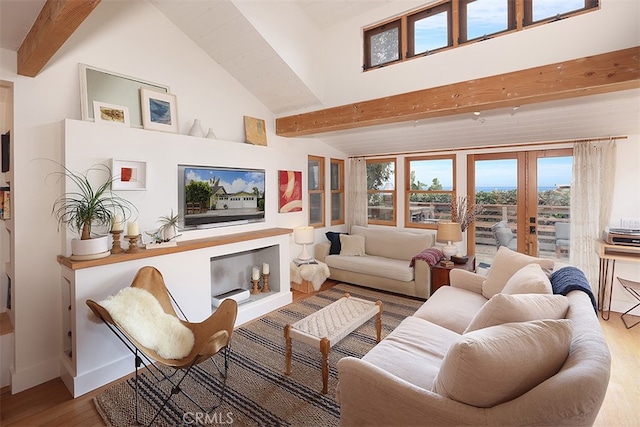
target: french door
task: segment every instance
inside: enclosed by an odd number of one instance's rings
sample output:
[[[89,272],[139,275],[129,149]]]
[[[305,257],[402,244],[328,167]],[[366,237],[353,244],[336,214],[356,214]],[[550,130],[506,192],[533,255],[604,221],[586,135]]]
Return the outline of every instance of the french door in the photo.
[[[506,246],[521,253],[548,258],[567,258],[570,248],[568,230],[570,189],[572,169],[572,149],[557,149],[468,155],[468,197],[476,203],[484,206],[484,210],[472,225],[467,235],[468,245],[468,253],[474,253],[478,263],[483,262],[490,264],[495,253],[500,246]]]

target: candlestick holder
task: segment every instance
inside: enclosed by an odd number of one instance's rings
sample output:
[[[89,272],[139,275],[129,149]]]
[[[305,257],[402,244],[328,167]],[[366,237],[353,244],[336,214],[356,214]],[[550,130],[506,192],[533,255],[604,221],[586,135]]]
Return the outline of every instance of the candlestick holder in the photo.
[[[137,253],[141,251],[141,247],[138,247],[137,243],[139,236],[140,235],[128,235],[124,237],[129,240],[129,248],[124,252],[127,253]]]
[[[252,278],[251,282],[252,284],[252,288],[250,292],[252,294],[258,294],[260,291],[258,286],[259,282],[259,280],[253,280]]]
[[[270,292],[269,283],[268,285],[269,274],[264,274],[262,275],[263,279],[263,283],[262,292]]]
[[[111,233],[113,236],[113,242],[111,250],[110,249],[111,254],[115,254],[124,252],[124,249],[121,247],[120,236],[122,234],[123,230],[112,230]]]

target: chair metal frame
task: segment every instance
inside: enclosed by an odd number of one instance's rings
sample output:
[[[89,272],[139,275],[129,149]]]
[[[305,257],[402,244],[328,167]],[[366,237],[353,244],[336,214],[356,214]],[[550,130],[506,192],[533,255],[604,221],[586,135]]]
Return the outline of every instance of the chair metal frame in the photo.
[[[618,280],[624,289],[632,295],[638,302],[638,303],[622,314],[621,318],[627,329],[630,329],[636,325],[640,324],[640,319],[636,322],[629,326],[623,316],[628,315],[631,311],[640,306],[640,282],[636,282],[618,277]]]
[[[148,425],[152,424],[175,395],[182,394],[203,412],[208,414],[220,406],[224,400],[228,375],[229,360],[231,351],[231,334],[237,314],[237,303],[231,299],[225,300],[211,316],[198,324],[190,323],[183,311],[171,293],[166,287],[159,271],[152,267],[143,267],[138,271],[131,286],[134,287],[139,276],[151,274],[157,280],[162,280],[161,286],[168,296],[172,305],[171,310],[163,307],[168,314],[175,315],[184,324],[192,330],[199,325],[215,322],[216,313],[220,313],[219,317],[226,314],[231,317],[226,320],[226,329],[221,330],[212,335],[201,345],[204,355],[197,349],[192,350],[191,354],[182,359],[176,360],[170,360],[164,359],[151,350],[143,346],[127,333],[109,314],[104,308],[94,301],[87,299],[87,304],[91,309],[118,338],[134,356],[135,372],[135,390],[136,422],[140,425],[145,425],[140,419],[140,405],[139,380],[142,375],[141,367],[154,378],[157,383],[167,381],[171,388],[169,393],[161,398],[161,403]],[[207,361],[211,361],[222,378],[219,397],[211,407],[207,408],[184,390],[181,386],[196,365]],[[224,363],[222,370],[214,358],[221,351]],[[170,373],[166,372],[156,364],[175,369]],[[183,318],[178,317],[172,307],[177,308]],[[212,387],[215,382],[214,376],[210,376]],[[196,336],[196,346],[199,341]],[[181,376],[177,373],[182,370]]]

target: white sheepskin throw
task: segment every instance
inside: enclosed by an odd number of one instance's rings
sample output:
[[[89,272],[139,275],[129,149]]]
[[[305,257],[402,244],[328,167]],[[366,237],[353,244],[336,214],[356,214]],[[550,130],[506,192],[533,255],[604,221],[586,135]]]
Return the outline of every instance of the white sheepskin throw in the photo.
[[[329,268],[326,264],[319,261],[315,264],[302,265],[298,268],[293,261],[290,264],[290,271],[291,281],[298,284],[302,283],[303,279],[309,281],[313,286],[315,291],[318,291],[330,274]]]
[[[105,308],[116,322],[132,337],[142,345],[153,350],[164,359],[181,359],[190,353],[194,345],[195,339],[191,330],[184,325],[175,317],[164,312],[158,300],[149,292],[143,289],[129,287],[121,290],[114,296],[110,296],[99,304]]]

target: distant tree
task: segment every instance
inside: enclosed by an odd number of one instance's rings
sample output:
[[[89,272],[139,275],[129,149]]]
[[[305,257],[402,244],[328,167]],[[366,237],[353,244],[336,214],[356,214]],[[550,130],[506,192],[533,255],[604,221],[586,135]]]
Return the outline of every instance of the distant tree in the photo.
[[[432,185],[427,189],[430,191],[439,191],[443,190],[443,186],[442,185],[437,177],[434,177],[432,181]]]
[[[199,203],[203,207],[208,207],[210,198],[213,194],[213,190],[210,185],[206,182],[198,181],[191,181],[186,187],[185,198],[186,203]]]
[[[381,162],[379,163],[371,163],[367,164],[367,189],[374,190],[381,190],[383,185],[389,181],[393,173],[391,167],[392,163]]]

